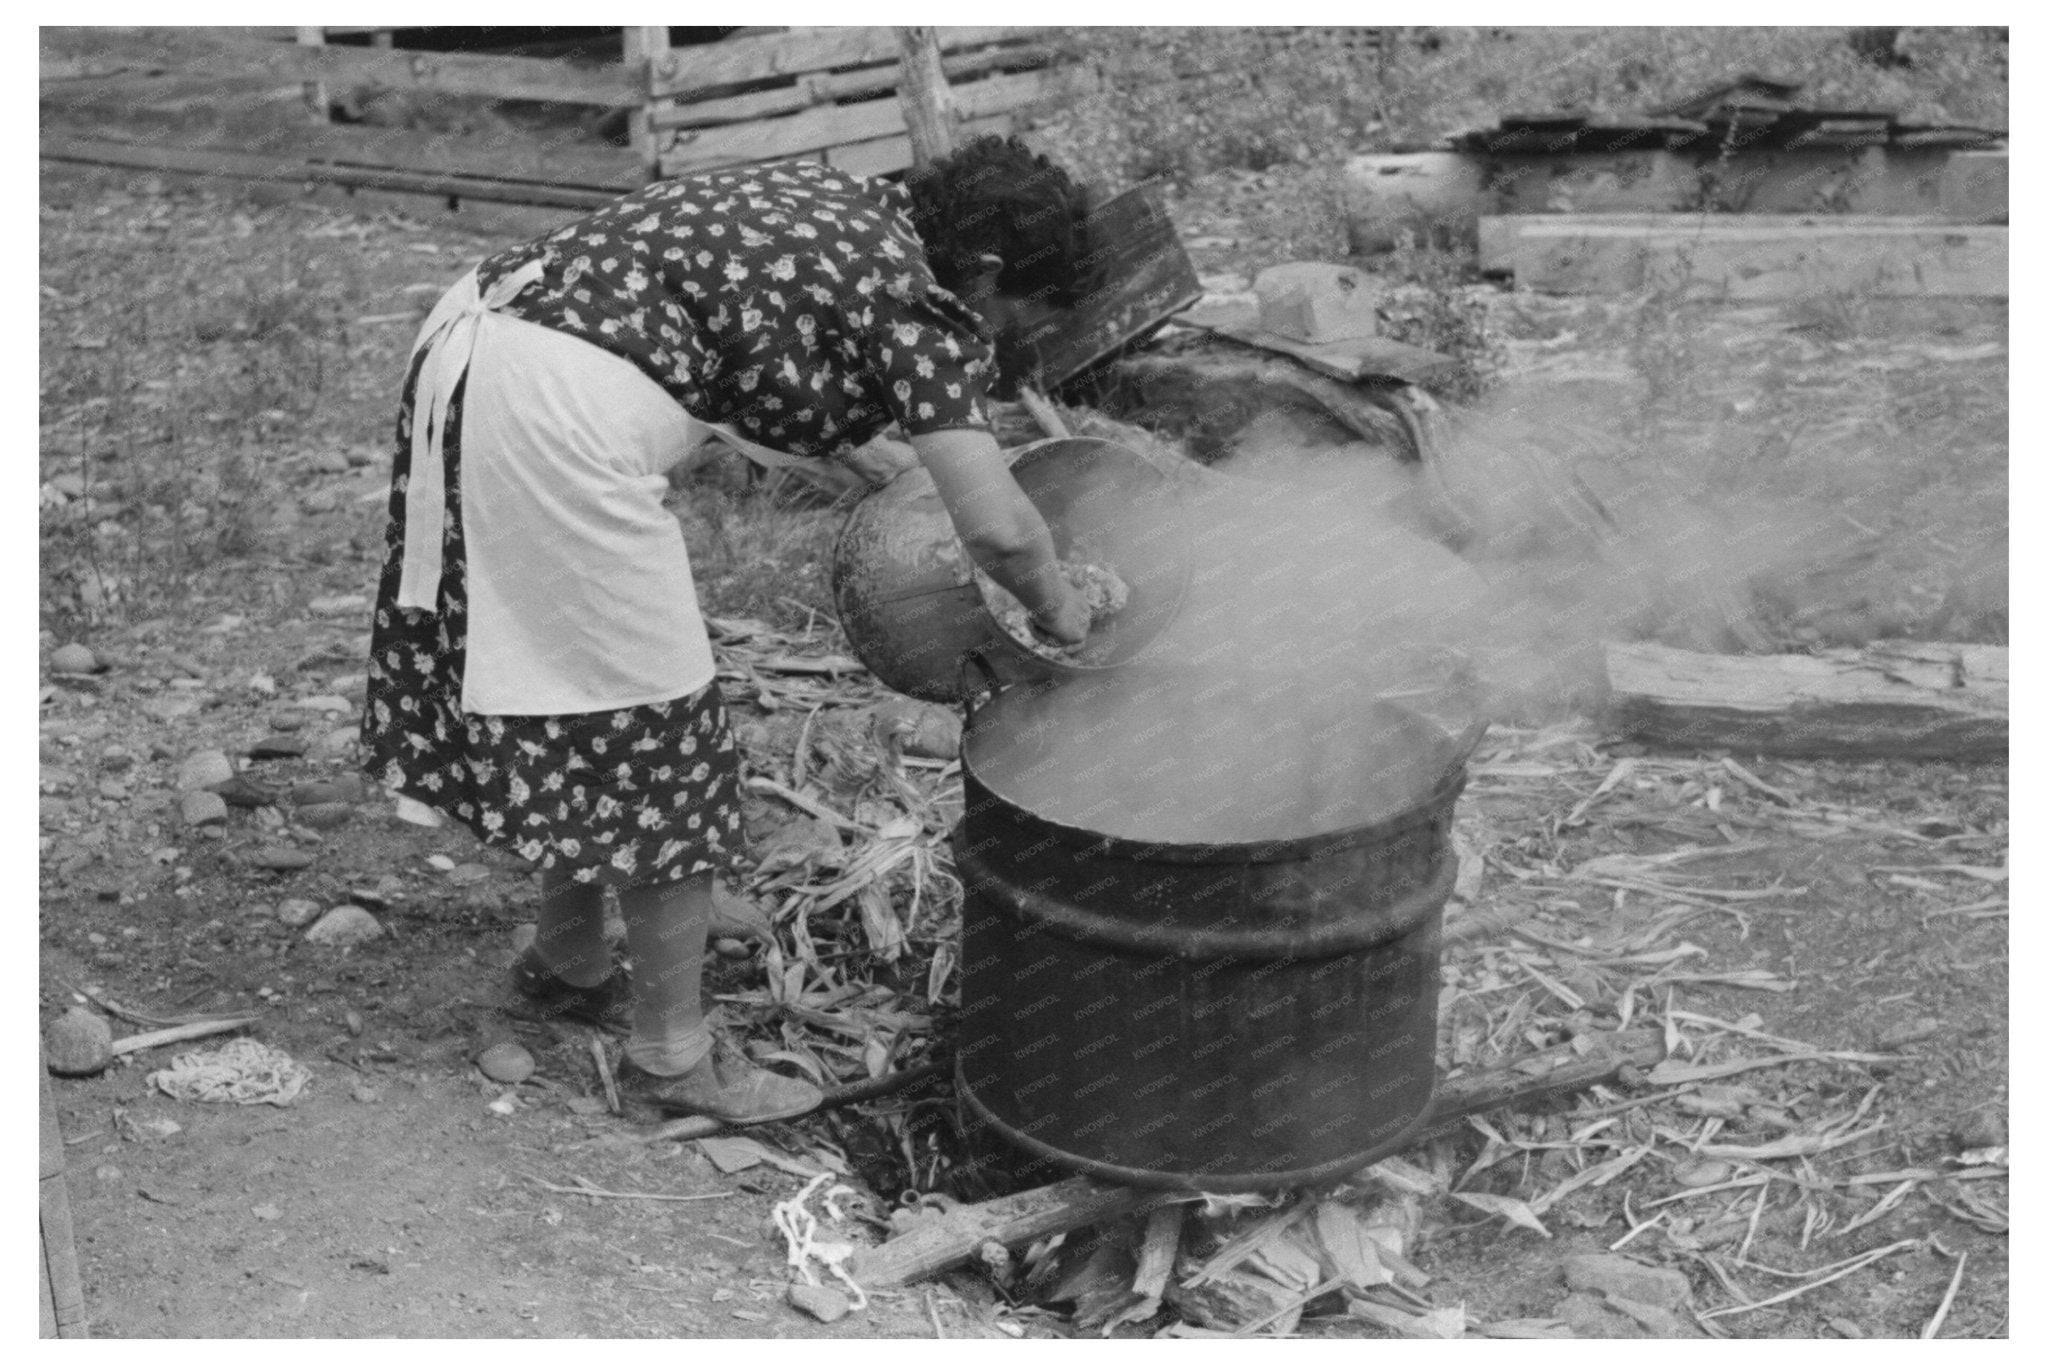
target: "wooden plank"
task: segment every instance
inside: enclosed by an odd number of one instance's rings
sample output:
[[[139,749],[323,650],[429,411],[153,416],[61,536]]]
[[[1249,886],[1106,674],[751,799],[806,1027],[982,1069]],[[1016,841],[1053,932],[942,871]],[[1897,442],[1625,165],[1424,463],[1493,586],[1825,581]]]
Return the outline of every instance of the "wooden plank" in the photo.
[[[1966,221],[1989,224],[2008,222],[2009,216],[2009,164],[2007,150],[1991,151],[1956,151],[1948,156],[1939,175],[1938,201],[1943,214]]]
[[[897,29],[901,58],[897,97],[911,142],[914,166],[922,166],[951,155],[955,144],[957,118],[950,86],[942,70],[937,30],[930,26],[907,26]]]
[[[547,59],[329,46],[302,46],[279,49],[287,66],[309,79],[345,84],[612,107],[635,105],[640,101],[645,84],[619,64],[593,69]]]
[[[1610,645],[1607,653],[1611,695],[1608,724],[1616,733],[1647,742],[1792,756],[1867,759],[1911,758],[2002,761],[2008,756],[2008,651],[1996,645],[1888,642],[1861,650],[1830,650],[1818,655],[1723,656],[1698,654],[1651,644]]]
[[[893,93],[897,82],[897,68],[886,64],[843,73],[815,73],[799,76],[791,86],[687,103],[661,101],[652,110],[653,126],[664,129],[708,127],[797,112],[834,101]],[[948,80],[958,82],[984,73],[1042,69],[1053,64],[1053,52],[1047,47],[1027,44],[987,48],[944,57],[941,65]]]
[[[1514,246],[1524,231],[1532,227],[1561,228],[1585,227],[1622,228],[1643,231],[1703,232],[1808,228],[1873,227],[1907,229],[1941,228],[1959,221],[1947,215],[1913,215],[1609,212],[1559,213],[1524,212],[1481,216],[1478,221],[1479,265],[1483,272],[1502,273],[1512,269]]]
[[[331,120],[329,91],[325,83],[317,79],[307,81],[303,88],[305,101],[312,121],[318,123],[327,123]],[[302,26],[294,29],[295,43],[307,47],[319,47],[325,44],[325,29],[319,26]]]
[[[1678,288],[1728,300],[1781,299],[1836,292],[1892,297],[2008,297],[2008,228],[1983,226],[1661,229],[1533,224],[1520,232],[1511,258],[1517,286],[1566,294],[1626,294],[1654,287]]]
[[[40,1126],[45,1146],[55,1145],[54,1163],[47,1149],[43,1158],[44,1176],[39,1182],[39,1255],[41,1277],[47,1298],[49,1334],[60,1338],[81,1338],[89,1335],[64,1165],[62,1139],[47,1071],[38,1055]]]
[[[669,27],[665,26],[630,26],[622,29],[623,59],[628,79],[642,90],[650,89],[655,68],[670,50]],[[650,96],[642,96],[632,116],[632,140],[642,164],[642,178],[649,181],[659,178],[661,143],[659,130],[652,117],[656,101]]]
[[[730,39],[722,43],[671,53],[671,60],[657,66],[650,93],[658,97],[720,93],[803,73],[890,62],[898,57],[895,34],[887,27],[808,27],[757,38]],[[939,40],[943,52],[988,44],[1041,38],[1055,30],[1041,26],[941,27]]]
[[[606,189],[497,180],[485,177],[313,162],[287,156],[105,142],[46,135],[39,146],[42,159],[244,179],[326,183],[448,197],[585,209],[611,203],[618,195]]]
[[[892,1289],[969,1262],[991,1240],[1010,1248],[1021,1248],[1039,1239],[1170,1204],[1200,1199],[1196,1194],[1110,1185],[1079,1176],[1065,1181],[978,1204],[959,1205],[877,1247],[857,1250],[847,1271],[866,1291]]]
[[[851,143],[894,137],[907,131],[903,110],[895,99],[878,99],[852,105],[817,108],[791,117],[677,133],[675,142],[663,153],[661,164],[665,177],[718,167],[779,159]],[[955,92],[955,108],[963,121],[976,120],[1024,107],[1044,97],[1048,78],[1039,73],[991,77],[959,87]]]

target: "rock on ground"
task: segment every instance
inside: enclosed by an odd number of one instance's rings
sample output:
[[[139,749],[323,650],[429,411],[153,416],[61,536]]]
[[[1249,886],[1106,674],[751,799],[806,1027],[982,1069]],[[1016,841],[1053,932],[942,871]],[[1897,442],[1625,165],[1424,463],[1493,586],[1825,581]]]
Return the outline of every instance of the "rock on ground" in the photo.
[[[282,901],[277,908],[276,916],[280,923],[290,928],[302,928],[311,923],[322,914],[319,902],[305,899],[293,898]]]
[[[530,1078],[535,1070],[535,1060],[526,1048],[515,1042],[502,1042],[485,1049],[475,1060],[479,1070],[489,1079],[504,1084],[516,1084]]]
[[[235,770],[228,756],[221,750],[204,750],[188,756],[180,766],[177,781],[178,790],[185,792],[210,790],[235,778]]]
[[[305,931],[306,941],[327,946],[346,947],[369,941],[383,934],[382,926],[370,912],[353,905],[336,906]]]
[[[46,1064],[52,1073],[67,1076],[88,1076],[104,1070],[111,1060],[112,1033],[108,1024],[98,1015],[81,1007],[71,1007],[52,1021],[45,1031],[44,1044]]]
[[[50,657],[51,673],[72,675],[93,673],[99,668],[99,661],[95,653],[89,647],[75,643],[69,643],[57,648]]]
[[[228,816],[228,805],[223,797],[211,791],[196,790],[185,792],[180,799],[180,813],[185,824],[194,827],[225,822]]]
[[[788,1290],[789,1303],[820,1322],[831,1323],[846,1317],[852,1310],[851,1302],[843,1292],[829,1286],[802,1284],[794,1284]]]

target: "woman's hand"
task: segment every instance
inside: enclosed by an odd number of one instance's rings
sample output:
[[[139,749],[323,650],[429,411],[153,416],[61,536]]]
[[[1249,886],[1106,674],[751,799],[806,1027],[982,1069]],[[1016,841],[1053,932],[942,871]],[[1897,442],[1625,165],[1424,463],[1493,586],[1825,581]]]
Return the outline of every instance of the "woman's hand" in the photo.
[[[1088,637],[1092,624],[1092,614],[1083,593],[1068,583],[1064,575],[1055,571],[1051,576],[1058,581],[1061,600],[1048,611],[1033,611],[1032,624],[1034,629],[1061,646],[1073,646],[1082,643]]]

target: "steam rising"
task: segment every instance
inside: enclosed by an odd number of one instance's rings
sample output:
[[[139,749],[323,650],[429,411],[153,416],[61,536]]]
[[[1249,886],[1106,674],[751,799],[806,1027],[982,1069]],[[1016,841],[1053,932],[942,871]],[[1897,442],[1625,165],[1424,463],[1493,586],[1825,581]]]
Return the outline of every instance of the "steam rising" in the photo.
[[[1521,398],[1465,423],[1442,458],[1420,467],[1366,445],[1313,447],[1282,418],[1254,421],[1215,470],[1168,458],[1176,496],[1091,517],[1116,532],[1098,551],[1125,578],[1186,577],[1182,610],[1138,660],[1103,677],[1007,694],[1001,725],[978,727],[970,756],[977,775],[1001,796],[1058,822],[1149,842],[1218,843],[1295,838],[1388,820],[1412,809],[1455,770],[1483,721],[1534,721],[1597,707],[1604,695],[1604,641],[1663,632],[1697,648],[1755,644],[1750,582],[1826,550],[1812,509],[1763,510],[1730,491],[1712,505],[1655,477],[1613,478],[1596,490],[1572,468],[1585,453],[1616,455],[1612,437],[1556,406]]]

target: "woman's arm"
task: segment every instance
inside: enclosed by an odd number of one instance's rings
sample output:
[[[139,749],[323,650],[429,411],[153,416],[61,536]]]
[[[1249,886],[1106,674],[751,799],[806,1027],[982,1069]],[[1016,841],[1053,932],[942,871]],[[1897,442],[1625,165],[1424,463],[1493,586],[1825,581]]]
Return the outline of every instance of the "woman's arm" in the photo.
[[[996,440],[984,430],[951,430],[911,436],[909,441],[932,478],[956,531],[975,562],[1032,611],[1035,625],[1064,644],[1080,643],[1088,633],[1091,616],[1081,595],[1058,570],[1053,537],[1042,517],[1008,471]]]

